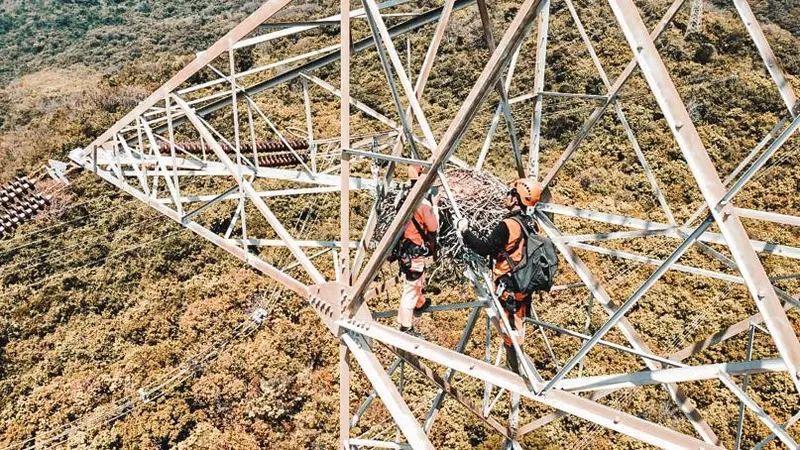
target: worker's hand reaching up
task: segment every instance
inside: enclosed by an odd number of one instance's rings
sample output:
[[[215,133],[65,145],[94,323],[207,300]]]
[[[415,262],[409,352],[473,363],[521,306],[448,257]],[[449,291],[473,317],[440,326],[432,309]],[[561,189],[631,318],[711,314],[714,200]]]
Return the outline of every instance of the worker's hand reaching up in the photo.
[[[457,221],[456,225],[457,229],[458,232],[463,234],[468,228],[469,224],[469,223],[468,219],[462,218]]]

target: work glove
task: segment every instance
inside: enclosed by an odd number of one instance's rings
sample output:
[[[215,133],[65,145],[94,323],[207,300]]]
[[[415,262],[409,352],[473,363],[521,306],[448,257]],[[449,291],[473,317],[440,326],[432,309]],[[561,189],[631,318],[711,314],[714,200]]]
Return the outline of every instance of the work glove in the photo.
[[[462,234],[467,230],[469,225],[469,221],[464,218],[462,218],[457,221],[456,226],[458,232]]]

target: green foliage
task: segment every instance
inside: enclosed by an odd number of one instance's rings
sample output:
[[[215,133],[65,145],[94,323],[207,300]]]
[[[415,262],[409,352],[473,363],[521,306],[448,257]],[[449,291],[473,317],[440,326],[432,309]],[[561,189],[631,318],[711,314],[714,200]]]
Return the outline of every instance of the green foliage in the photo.
[[[0,33],[2,37],[5,63],[0,63],[0,80],[8,80],[46,67],[85,64],[117,70],[141,57],[163,54],[183,54],[202,50],[257,7],[259,2],[228,2],[214,3],[185,0],[169,1],[131,0],[109,1],[79,0],[66,1],[36,0],[8,2],[0,17]]]

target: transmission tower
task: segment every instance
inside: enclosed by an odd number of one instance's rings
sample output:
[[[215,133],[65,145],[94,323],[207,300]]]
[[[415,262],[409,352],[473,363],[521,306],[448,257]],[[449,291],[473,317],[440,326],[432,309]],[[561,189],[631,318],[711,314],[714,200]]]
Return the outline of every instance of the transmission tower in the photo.
[[[441,7],[397,15],[390,12],[405,2],[365,0],[355,11],[344,1],[337,15],[295,23],[272,22],[291,0],[269,0],[90,144],[69,153],[73,162],[259,270],[308,302],[340,348],[340,427],[342,448],[432,448],[430,430],[445,398],[453,399],[489,429],[503,437],[505,448],[519,448],[519,439],[566,414],[662,448],[722,448],[720,439],[680,384],[714,378],[773,433],[763,438],[797,448],[794,438],[732,378],[778,372],[800,390],[800,342],[785,311],[800,306],[798,300],[775,285],[761,264],[760,253],[800,259],[800,248],[750,239],[740,218],[799,226],[800,217],[739,206],[734,199],[800,126],[795,95],[746,1],[733,0],[787,108],[785,116],[728,178],[722,181],[654,43],[670,24],[684,1],[675,0],[653,30],[648,30],[632,0],[608,2],[634,56],[615,80],[606,72],[571,0],[565,4],[607,92],[601,94],[547,92],[544,87],[550,10],[549,0],[524,0],[500,38],[495,41],[485,0],[446,0]],[[511,144],[505,165],[551,186],[596,123],[609,108],[622,125],[666,221],[661,222],[590,210],[579,206],[540,202],[534,213],[541,228],[557,245],[566,272],[580,282],[559,286],[561,292],[587,291],[607,317],[592,334],[568,330],[565,325],[536,319],[531,323],[554,336],[579,340],[581,347],[559,363],[516,344],[513,349],[522,363],[519,375],[502,367],[488,338],[484,357],[471,356],[467,347],[478,321],[486,320],[488,337],[499,336],[510,328],[494,291],[490,274],[480,265],[468,266],[466,275],[476,298],[450,307],[468,315],[461,339],[455,349],[407,335],[379,321],[370,303],[394,284],[376,277],[427,190],[440,178],[446,195],[453,196],[444,167],[482,168],[501,117],[506,122]],[[717,331],[714,337],[668,354],[658,354],[628,314],[666,272],[681,272],[744,285],[759,313]],[[639,67],[703,197],[703,203],[686,222],[678,222],[625,115],[618,93]],[[483,23],[482,36],[492,54],[443,134],[436,136],[421,98],[454,13],[477,6]],[[588,117],[559,158],[540,176],[539,138],[548,112],[541,103],[558,96],[595,102]],[[598,397],[579,394],[647,385],[661,386],[692,428],[690,435],[598,401]],[[362,221],[351,221],[351,203],[376,196],[389,185],[396,165],[419,164],[429,169],[412,189],[376,247],[370,247],[378,218],[375,209]],[[288,214],[267,200],[290,195],[314,203],[333,195],[339,199],[338,235],[320,233],[315,240],[297,240],[280,219]],[[272,41],[338,23],[340,42],[237,73],[236,51],[255,46],[269,49]],[[777,349],[777,358],[688,365],[687,359],[761,324]],[[632,294],[615,300],[600,277],[576,250],[630,260],[657,268]],[[350,73],[355,58],[377,58],[384,72],[393,116],[352,95],[351,84],[363,81]],[[391,375],[400,365],[411,367],[430,383],[437,394],[421,424]],[[301,133],[278,122],[259,100],[289,82],[303,89],[297,107],[306,123]],[[453,155],[492,92],[498,94],[492,124],[476,166]],[[352,436],[350,429],[377,396],[401,433],[395,439]],[[522,44],[535,34],[537,79],[533,91],[513,96],[509,91]],[[598,346],[628,355],[639,364],[634,370],[585,377],[582,368]],[[409,33],[433,33],[415,81],[410,78],[394,42]],[[317,130],[324,125],[310,98],[310,91],[341,99],[339,135],[322,139]],[[669,239],[671,254],[665,259],[602,247],[602,242],[616,239]],[[511,111],[511,104],[535,101],[527,168]],[[375,392],[354,412],[349,402],[351,373],[358,370],[369,380]],[[738,275],[676,263],[690,249],[699,249]],[[456,377],[483,382],[486,394],[479,405],[452,380]],[[569,235],[562,224],[582,221],[622,231]],[[557,412],[523,422],[520,410],[527,404],[546,406]],[[364,119],[385,130],[355,137],[350,127]],[[280,270],[269,257],[278,250],[287,253],[297,270]],[[224,232],[212,226],[211,212],[228,214],[230,226]],[[511,396],[510,414],[500,418],[495,397]],[[380,349],[398,358],[388,371],[375,354]],[[699,27],[702,1],[692,0],[692,26]],[[370,32],[356,37],[351,24],[365,20]],[[605,339],[613,328],[622,333],[626,346]],[[192,82],[200,71],[212,76],[208,82]],[[335,69],[339,81],[323,79]],[[331,266],[325,252],[336,254]]]
[[[699,32],[701,28],[702,24],[702,17],[704,4],[704,0],[692,0],[691,5],[690,17],[686,32],[686,34]]]

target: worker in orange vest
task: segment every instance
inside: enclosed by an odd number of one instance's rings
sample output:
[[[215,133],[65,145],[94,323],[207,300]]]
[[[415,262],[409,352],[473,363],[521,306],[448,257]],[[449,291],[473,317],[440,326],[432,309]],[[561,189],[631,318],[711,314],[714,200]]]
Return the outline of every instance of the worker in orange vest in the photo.
[[[493,276],[499,298],[512,329],[510,330],[511,336],[504,335],[508,367],[518,373],[518,363],[516,354],[512,348],[512,337],[520,346],[524,340],[524,319],[528,316],[531,305],[531,294],[512,292],[504,288],[508,286],[504,277],[521,262],[525,245],[522,227],[524,223],[529,233],[538,234],[538,227],[533,219],[525,214],[524,210],[535,205],[542,195],[542,185],[534,180],[524,178],[513,181],[506,196],[504,206],[510,211],[494,228],[488,236],[480,236],[468,229],[469,223],[465,218],[458,221],[457,228],[462,235],[465,245],[479,255],[491,257],[494,261]]]
[[[418,315],[430,305],[430,300],[424,297],[425,280],[424,271],[435,252],[436,239],[439,223],[436,207],[439,198],[438,191],[434,188],[429,196],[423,199],[412,218],[406,226],[403,235],[397,245],[395,255],[400,267],[400,275],[403,281],[403,288],[397,318],[401,331],[418,336],[413,326],[413,316]],[[409,182],[412,187],[419,178],[422,172],[422,167],[415,165],[410,165],[408,171]]]

